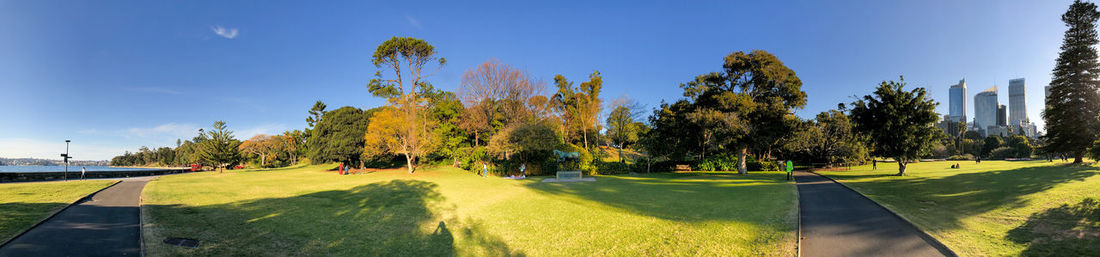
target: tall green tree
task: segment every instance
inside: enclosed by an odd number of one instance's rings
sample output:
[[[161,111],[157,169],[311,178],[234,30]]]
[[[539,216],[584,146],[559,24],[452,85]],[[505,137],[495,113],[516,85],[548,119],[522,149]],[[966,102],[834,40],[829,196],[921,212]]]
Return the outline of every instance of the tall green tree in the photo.
[[[610,113],[606,121],[607,125],[607,133],[612,142],[618,147],[618,156],[621,163],[625,163],[622,152],[625,145],[635,143],[639,138],[639,132],[642,128],[636,124],[635,119],[637,112],[632,108],[629,102],[624,100],[622,103],[616,103],[614,108]]]
[[[350,165],[360,162],[364,144],[363,136],[366,132],[369,122],[370,114],[354,107],[346,106],[326,113],[312,130],[308,144],[311,151],[310,160],[314,163],[338,162]]]
[[[236,164],[240,161],[241,157],[238,147],[241,142],[234,138],[233,131],[229,130],[224,121],[214,121],[211,131],[206,131],[200,130],[201,144],[199,148],[199,153],[200,157],[203,161],[212,165],[216,168],[224,169]]]
[[[874,155],[893,157],[899,164],[898,176],[904,175],[908,163],[917,159],[930,151],[936,141],[943,137],[943,133],[936,125],[940,116],[934,111],[938,103],[927,97],[927,93],[924,88],[919,87],[906,92],[904,78],[897,81],[883,81],[872,95],[867,95],[852,104],[851,117],[856,126],[856,130],[869,136]]]
[[[1100,87],[1100,64],[1095,46],[1098,42],[1096,23],[1100,15],[1095,4],[1076,0],[1062,16],[1062,20],[1068,28],[1065,33],[1062,46],[1053,71],[1049,94],[1046,100],[1046,109],[1041,113],[1046,123],[1047,134],[1044,136],[1048,143],[1048,152],[1073,153],[1075,163],[1081,163],[1084,153],[1096,138],[1096,132],[1100,124],[1098,117],[1100,110],[1100,96],[1097,92]]]
[[[313,128],[321,119],[326,112],[327,105],[319,100],[315,102],[312,108],[308,111],[309,115],[306,120],[309,128]]]
[[[597,123],[602,104],[599,94],[602,90],[602,77],[600,71],[594,71],[589,76],[589,80],[576,87],[562,75],[556,75],[554,79],[558,91],[549,99],[552,107],[562,120],[562,135],[580,136],[580,141],[587,152],[589,150],[589,134],[594,134],[600,130]],[[567,141],[572,137],[566,136]]]
[[[423,91],[423,87],[431,85],[424,79],[433,75],[424,73],[425,66],[437,62],[437,72],[446,62],[445,58],[436,57],[436,51],[432,45],[423,40],[409,37],[394,37],[379,45],[372,56],[372,62],[377,68],[392,71],[393,78],[384,78],[380,69],[368,85],[369,92],[376,97],[386,98],[391,106],[402,113],[401,122],[408,124],[403,126],[399,132],[401,147],[397,148],[406,158],[408,171],[412,173],[417,158],[425,155],[436,142],[431,134],[433,121],[424,112],[428,100],[419,93]],[[359,134],[361,138],[366,134]]]
[[[746,160],[749,150],[753,149],[763,159],[769,158],[773,148],[780,145],[780,140],[790,135],[799,124],[798,118],[793,115],[793,110],[803,108],[806,103],[806,94],[801,89],[802,83],[793,70],[784,65],[777,57],[763,50],[755,50],[748,53],[738,51],[725,56],[722,72],[709,73],[697,77],[695,81],[683,84],[684,95],[692,99],[699,108],[708,109],[727,114],[727,118],[736,118],[741,136],[730,145],[739,155],[738,170],[742,175],[747,172]]]
[[[424,87],[421,94],[428,99],[428,104],[426,110],[428,117],[436,123],[432,132],[438,142],[437,146],[430,155],[443,158],[454,158],[458,153],[455,151],[465,142],[468,137],[464,130],[459,127],[462,122],[462,116],[465,111],[462,102],[455,93],[437,89],[430,87]]]
[[[807,121],[786,143],[788,149],[812,162],[822,162],[832,165],[850,163],[866,160],[869,153],[864,138],[856,132],[850,118],[841,110],[832,110],[819,113],[814,120]]]

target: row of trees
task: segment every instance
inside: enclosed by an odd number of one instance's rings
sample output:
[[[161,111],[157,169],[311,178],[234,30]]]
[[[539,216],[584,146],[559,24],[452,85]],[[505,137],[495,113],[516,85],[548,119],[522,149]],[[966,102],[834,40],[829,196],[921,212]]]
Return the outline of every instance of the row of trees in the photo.
[[[177,140],[176,148],[162,147],[152,151],[146,147],[141,147],[138,152],[133,153],[127,152],[122,155],[112,158],[110,165],[115,166],[182,166],[196,164],[218,168],[225,168],[237,165],[242,159],[241,153],[238,148],[243,143],[233,137],[233,132],[229,129],[224,121],[215,121],[212,126],[211,130],[200,129],[198,135],[190,140],[183,141]]]

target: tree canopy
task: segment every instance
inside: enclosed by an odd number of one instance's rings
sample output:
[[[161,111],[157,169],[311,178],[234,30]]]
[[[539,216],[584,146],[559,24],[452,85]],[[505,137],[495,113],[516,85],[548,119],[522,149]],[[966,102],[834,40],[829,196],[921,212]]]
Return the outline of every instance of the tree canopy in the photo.
[[[869,136],[874,155],[892,157],[899,165],[899,176],[904,175],[906,166],[908,162],[917,160],[923,155],[930,151],[935,142],[942,137],[942,131],[934,125],[939,121],[939,115],[935,111],[935,107],[939,104],[927,97],[926,89],[919,87],[906,92],[904,79],[897,81],[884,81],[878,86],[873,94],[865,96],[852,104],[851,117],[855,123],[856,130]]]
[[[210,131],[200,131],[199,137],[202,138],[199,149],[200,158],[205,162],[213,165],[217,168],[224,169],[236,164],[240,161],[241,157],[238,147],[241,142],[235,139],[232,131],[228,129],[227,124],[223,121],[215,121]]]
[[[349,165],[360,161],[364,145],[363,136],[367,129],[371,114],[355,107],[346,106],[325,113],[323,117],[311,131],[309,146],[311,153],[310,160],[315,163],[340,162]]]
[[[1041,113],[1046,122],[1047,152],[1070,153],[1074,155],[1074,163],[1081,163],[1086,150],[1096,139],[1096,132],[1100,125],[1098,117],[1100,110],[1100,72],[1100,64],[1095,46],[1098,42],[1096,23],[1100,15],[1095,4],[1076,0],[1062,16],[1062,20],[1067,26],[1060,52],[1053,70],[1049,93],[1046,100],[1046,109]]]

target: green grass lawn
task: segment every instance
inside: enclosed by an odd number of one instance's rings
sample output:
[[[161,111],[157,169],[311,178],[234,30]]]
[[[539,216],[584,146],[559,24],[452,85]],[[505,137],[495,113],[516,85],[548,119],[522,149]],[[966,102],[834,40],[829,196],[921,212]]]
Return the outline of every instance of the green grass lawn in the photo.
[[[984,161],[980,164],[970,161],[950,162],[911,163],[904,177],[890,176],[897,173],[897,164],[879,162],[879,171],[872,171],[870,166],[853,167],[851,171],[823,171],[819,172],[852,187],[910,220],[939,239],[962,256],[1100,256],[1100,178],[1100,169],[1090,166],[1065,165],[1061,162],[1030,161],[1024,162]],[[949,169],[950,164],[961,163],[962,169]]]
[[[663,174],[624,176],[598,176],[596,182],[542,183],[538,179],[516,180],[484,178],[453,168],[426,169],[411,175],[401,171],[385,171],[362,175],[340,176],[316,166],[302,168],[259,172],[196,173],[161,177],[147,186],[143,195],[148,253],[155,256],[230,255],[261,256],[317,255],[479,256],[525,255],[534,256],[761,256],[791,256],[795,250],[796,200],[793,184],[784,180],[782,173],[758,173],[742,176],[726,173],[690,174]],[[203,241],[197,249],[190,249],[159,243],[166,237],[194,238]]]
[[[0,184],[0,242],[4,242],[27,229],[68,205],[85,196],[116,182],[109,180],[85,180],[78,181],[39,182],[27,183],[10,183]]]

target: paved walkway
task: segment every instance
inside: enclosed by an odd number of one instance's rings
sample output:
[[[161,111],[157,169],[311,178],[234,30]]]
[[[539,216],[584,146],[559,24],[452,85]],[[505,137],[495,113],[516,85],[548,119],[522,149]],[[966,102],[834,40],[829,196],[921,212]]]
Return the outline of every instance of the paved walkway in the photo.
[[[147,182],[155,177],[126,178],[119,183],[95,194],[88,200],[69,207],[48,220],[0,248],[0,256],[140,256],[141,252],[140,241],[139,200],[143,188]]]
[[[802,241],[801,256],[817,257],[822,256],[941,256],[950,255],[950,251],[942,251],[935,246],[940,245],[906,221],[892,214],[884,208],[859,194],[823,176],[808,172],[794,172],[800,199]]]

